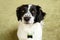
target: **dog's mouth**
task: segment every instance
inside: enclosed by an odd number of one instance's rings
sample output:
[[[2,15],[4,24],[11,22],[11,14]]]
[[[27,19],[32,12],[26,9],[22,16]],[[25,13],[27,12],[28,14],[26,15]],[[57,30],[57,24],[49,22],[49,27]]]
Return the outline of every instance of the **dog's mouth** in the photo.
[[[29,22],[25,22],[25,24],[31,24]]]

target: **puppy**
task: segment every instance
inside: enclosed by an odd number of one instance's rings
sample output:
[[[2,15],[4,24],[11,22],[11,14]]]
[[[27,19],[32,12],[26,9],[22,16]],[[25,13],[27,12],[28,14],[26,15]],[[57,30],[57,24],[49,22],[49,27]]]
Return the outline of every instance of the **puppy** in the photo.
[[[42,23],[43,21],[41,20],[43,20],[46,13],[42,11],[40,6],[36,5],[30,5],[32,4],[28,5],[27,4],[25,5],[19,6],[16,11],[17,18],[19,23],[17,34],[19,40],[42,40],[42,25],[43,27]]]

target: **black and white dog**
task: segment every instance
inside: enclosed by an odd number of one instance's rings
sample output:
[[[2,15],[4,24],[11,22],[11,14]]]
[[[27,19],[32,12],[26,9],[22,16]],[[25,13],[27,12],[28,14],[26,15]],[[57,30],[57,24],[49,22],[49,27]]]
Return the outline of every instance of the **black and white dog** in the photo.
[[[16,11],[17,13],[16,12],[19,24],[17,34],[19,40],[42,40],[42,21],[44,18],[45,14],[46,13],[42,11],[40,6],[36,5],[23,5],[19,7],[18,7]]]

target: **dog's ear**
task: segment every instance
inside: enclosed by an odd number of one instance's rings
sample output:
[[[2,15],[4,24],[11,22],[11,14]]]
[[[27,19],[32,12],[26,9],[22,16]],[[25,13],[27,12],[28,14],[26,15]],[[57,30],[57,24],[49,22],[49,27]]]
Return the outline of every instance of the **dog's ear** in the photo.
[[[18,21],[22,19],[21,18],[20,15],[21,17],[20,12],[20,7],[17,7],[16,12],[17,17]]]
[[[35,22],[39,22],[45,18],[43,17],[47,14],[44,12],[43,12],[40,6],[36,6],[37,14],[35,20]]]
[[[16,13],[18,21],[21,20],[22,22],[22,18],[23,14],[20,12],[22,11],[24,7],[28,7],[28,5],[24,5],[17,7],[16,12]]]

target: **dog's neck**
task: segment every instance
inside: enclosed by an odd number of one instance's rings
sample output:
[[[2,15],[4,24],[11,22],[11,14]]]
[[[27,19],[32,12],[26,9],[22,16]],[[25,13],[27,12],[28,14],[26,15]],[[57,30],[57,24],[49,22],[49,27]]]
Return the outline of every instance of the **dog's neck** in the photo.
[[[43,21],[39,22],[41,23],[37,22],[32,24],[26,24],[20,21],[19,22],[19,26],[22,25],[22,26],[31,27],[34,25],[43,25]]]

